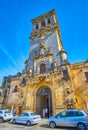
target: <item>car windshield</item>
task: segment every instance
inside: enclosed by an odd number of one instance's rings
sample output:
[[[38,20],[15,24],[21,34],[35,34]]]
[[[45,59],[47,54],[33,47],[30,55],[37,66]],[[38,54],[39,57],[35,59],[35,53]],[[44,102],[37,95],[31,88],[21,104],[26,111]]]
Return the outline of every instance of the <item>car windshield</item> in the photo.
[[[37,113],[30,113],[31,116],[39,115]]]
[[[7,114],[12,112],[8,111],[5,111],[6,114],[7,112]]]

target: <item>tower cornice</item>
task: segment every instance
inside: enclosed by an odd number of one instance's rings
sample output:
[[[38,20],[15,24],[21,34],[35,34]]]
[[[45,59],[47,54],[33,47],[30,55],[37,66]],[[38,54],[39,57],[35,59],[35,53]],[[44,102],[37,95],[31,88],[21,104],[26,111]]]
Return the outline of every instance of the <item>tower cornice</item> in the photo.
[[[39,20],[41,20],[41,19],[49,16],[50,15],[56,15],[55,9],[52,10],[46,13],[35,18],[31,20],[32,22],[33,23],[34,23]]]

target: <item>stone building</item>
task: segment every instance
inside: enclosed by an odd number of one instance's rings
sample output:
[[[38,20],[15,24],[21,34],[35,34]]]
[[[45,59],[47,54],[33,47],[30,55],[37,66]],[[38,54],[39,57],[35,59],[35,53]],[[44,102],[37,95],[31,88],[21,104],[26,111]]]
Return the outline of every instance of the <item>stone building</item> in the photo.
[[[88,104],[88,96],[87,98],[88,90],[88,61],[83,62],[74,64],[70,64],[68,61],[67,57],[67,53],[64,49],[61,39],[59,26],[55,11],[56,10],[52,10],[34,19],[32,19],[32,32],[29,37],[31,42],[30,46],[30,50],[28,58],[25,62],[25,67],[23,72],[16,75],[10,77],[10,82],[6,81],[5,85],[6,95],[4,99],[4,106],[2,107],[8,107],[14,110],[17,114],[20,113],[25,110],[34,111],[35,111],[41,115],[42,115],[43,111],[43,109],[48,108],[48,116],[51,116],[64,109],[71,109],[76,108],[83,109],[87,112]]]
[[[2,108],[3,102],[3,90],[1,86],[0,87],[0,108]]]

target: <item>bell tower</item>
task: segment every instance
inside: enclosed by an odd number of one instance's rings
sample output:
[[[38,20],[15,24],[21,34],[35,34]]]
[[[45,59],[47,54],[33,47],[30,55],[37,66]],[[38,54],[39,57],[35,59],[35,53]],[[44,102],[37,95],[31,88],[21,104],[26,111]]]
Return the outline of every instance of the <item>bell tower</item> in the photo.
[[[40,71],[40,66],[42,63],[46,64],[46,71],[51,70],[53,66],[54,63],[58,64],[57,65],[57,67],[61,65],[59,64],[62,64],[62,62],[66,62],[67,60],[67,59],[65,51],[61,51],[63,50],[63,46],[61,41],[60,32],[60,31],[57,19],[55,10],[52,10],[36,18],[31,20],[32,22],[32,32],[30,36],[31,43],[30,47],[30,51],[28,61],[26,66],[27,70],[28,71],[30,67],[32,67],[34,71],[33,73],[36,74],[34,73],[39,73]]]

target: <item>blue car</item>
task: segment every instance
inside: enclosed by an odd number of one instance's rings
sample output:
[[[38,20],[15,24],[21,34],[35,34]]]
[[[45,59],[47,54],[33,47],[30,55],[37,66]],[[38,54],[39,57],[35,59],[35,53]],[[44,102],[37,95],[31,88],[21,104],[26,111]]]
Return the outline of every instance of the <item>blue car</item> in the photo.
[[[50,127],[51,128],[55,128],[56,126],[71,127],[77,127],[78,129],[79,130],[86,130],[86,127],[88,127],[88,115],[82,110],[76,110],[72,109],[74,110],[65,110],[61,112],[56,115],[51,117],[48,119],[48,123]]]

